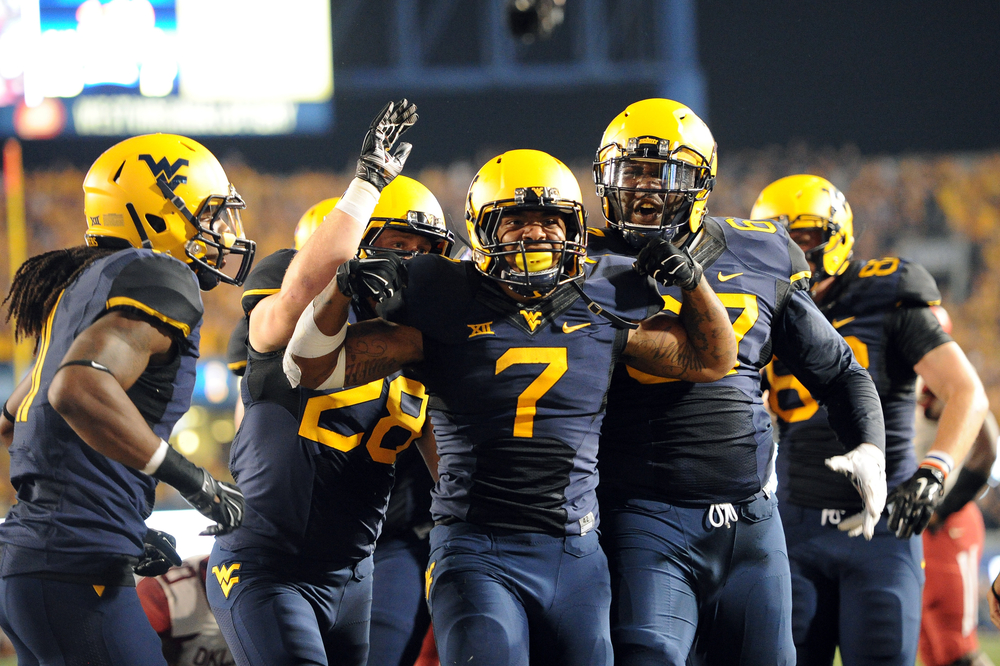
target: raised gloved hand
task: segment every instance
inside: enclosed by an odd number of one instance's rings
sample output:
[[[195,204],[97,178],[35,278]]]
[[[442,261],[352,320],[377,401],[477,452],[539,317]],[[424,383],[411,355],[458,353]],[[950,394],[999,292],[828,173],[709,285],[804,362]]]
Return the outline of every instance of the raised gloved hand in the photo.
[[[943,496],[945,476],[943,472],[932,467],[922,465],[910,479],[899,485],[887,500],[894,505],[889,520],[889,527],[898,538],[907,538],[921,533],[927,525],[935,508]]]
[[[692,258],[687,249],[681,251],[668,241],[658,238],[652,238],[638,253],[634,266],[641,275],[648,275],[665,286],[671,286],[676,285],[687,291],[694,290],[700,282],[703,274],[703,270],[700,264]]]
[[[401,142],[393,149],[400,136],[417,121],[416,105],[408,102],[405,98],[397,102],[389,102],[373,120],[364,140],[360,157],[357,164],[356,177],[373,185],[379,192],[400,173],[412,147],[409,143]]]
[[[849,477],[863,499],[864,511],[842,521],[838,527],[853,537],[863,534],[866,540],[871,540],[874,534],[874,528],[880,517],[885,505],[887,495],[884,454],[875,444],[863,443],[854,449],[842,455],[831,457],[825,461],[826,466],[834,471],[842,473]]]
[[[370,299],[380,303],[394,295],[406,282],[406,270],[401,257],[392,253],[382,253],[377,256],[362,258],[355,258],[343,264],[339,267],[336,275],[338,290],[345,296],[364,301]]]
[[[149,528],[144,537],[144,552],[138,563],[133,568],[134,573],[141,576],[150,577],[162,575],[172,566],[178,566],[182,564],[182,560],[176,550],[176,539],[168,533]]]

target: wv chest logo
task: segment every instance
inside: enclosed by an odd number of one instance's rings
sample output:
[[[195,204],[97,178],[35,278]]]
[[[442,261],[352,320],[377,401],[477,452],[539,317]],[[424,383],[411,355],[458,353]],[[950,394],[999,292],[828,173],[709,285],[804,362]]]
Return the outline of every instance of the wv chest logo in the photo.
[[[224,596],[228,599],[230,593],[233,586],[240,581],[240,577],[232,575],[241,568],[241,564],[237,562],[227,566],[213,566],[212,572],[216,577]]]
[[[534,332],[542,320],[543,315],[542,312],[525,310],[521,309],[520,313],[525,319],[531,331]]]
[[[185,167],[189,165],[189,160],[181,158],[171,163],[165,157],[154,161],[153,157],[148,154],[138,155],[138,159],[146,163],[150,169],[155,179],[163,178],[172,189],[178,185],[183,184],[187,182],[187,177],[178,173],[181,167]]]

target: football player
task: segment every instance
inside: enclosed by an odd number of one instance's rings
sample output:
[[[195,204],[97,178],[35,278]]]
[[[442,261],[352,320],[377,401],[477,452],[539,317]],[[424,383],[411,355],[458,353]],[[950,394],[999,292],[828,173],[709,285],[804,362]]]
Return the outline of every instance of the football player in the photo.
[[[959,346],[945,333],[930,308],[941,300],[934,279],[918,264],[895,257],[852,261],[853,215],[844,195],[826,179],[810,175],[793,175],[778,180],[761,191],[750,217],[781,222],[804,252],[813,272],[811,294],[821,311],[851,347],[859,363],[871,374],[879,393],[886,426],[886,470],[891,515],[876,525],[874,539],[862,547],[848,537],[863,506],[849,480],[823,463],[826,458],[844,452],[834,433],[840,417],[818,405],[796,369],[788,366],[780,355],[767,370],[770,407],[779,420],[781,454],[778,458],[780,510],[788,546],[793,586],[793,630],[799,663],[830,664],[837,646],[845,663],[913,664],[916,659],[923,579],[921,534],[943,494],[944,483],[956,461],[962,461],[981,427],[989,404],[979,379]],[[914,385],[918,374],[944,403],[934,444],[918,465],[913,450],[915,396]]]
[[[373,579],[369,662],[373,664],[412,664],[420,650],[431,619],[423,599],[423,573],[428,557],[428,534],[432,524],[429,509],[433,480],[417,447],[412,446],[400,452],[396,459],[393,486],[374,557],[374,563],[378,573]],[[437,229],[430,238],[413,234],[402,218],[392,218],[389,212],[388,224],[396,227],[370,244],[369,253],[408,240],[417,243],[419,251],[426,252],[443,237],[451,244],[451,236]],[[296,225],[294,235],[294,250],[301,250],[305,243],[339,201],[338,197],[321,201],[308,209]],[[247,364],[247,347],[248,319],[244,316],[233,331],[227,351],[229,369],[242,378]],[[385,218],[396,185],[390,185],[373,214],[377,218]],[[385,220],[370,221],[364,237],[374,236],[374,232],[386,224]],[[428,200],[435,219],[444,220],[443,213],[437,204]],[[241,399],[237,406],[237,424],[242,420],[243,404]],[[401,176],[392,182],[401,183],[409,180]]]
[[[426,574],[426,590],[441,663],[514,664],[554,664],[610,664],[612,660],[608,621],[610,593],[606,559],[598,543],[596,452],[605,396],[614,360],[620,356],[647,372],[696,381],[711,381],[724,375],[735,363],[735,341],[727,315],[694,261],[664,241],[646,248],[637,260],[612,258],[586,263],[586,226],[579,185],[567,167],[547,153],[517,149],[493,158],[475,175],[467,199],[466,218],[474,249],[473,262],[457,262],[434,256],[416,257],[402,267],[362,260],[344,268],[316,301],[315,313],[304,312],[286,354],[289,374],[309,386],[355,385],[408,366],[425,385],[431,397],[430,411],[440,459],[432,503],[431,555]],[[383,297],[382,318],[345,328],[346,305],[355,292]],[[682,287],[680,316],[655,316],[663,303],[649,280],[631,267],[635,262],[644,274]]]
[[[253,260],[254,244],[243,238],[240,212],[245,205],[212,153],[192,139],[158,133],[126,139],[97,158],[84,180],[87,245],[38,255],[19,267],[8,297],[17,335],[38,340],[35,367],[4,405],[0,431],[11,437],[11,480],[19,499],[0,528],[4,559],[0,568],[0,624],[16,646],[20,663],[163,664],[160,641],[143,614],[134,587],[133,567],[144,565],[146,526],[158,480],[174,486],[189,503],[216,522],[206,533],[222,535],[241,524],[244,500],[237,487],[218,481],[165,443],[177,419],[187,411],[193,389],[203,307],[199,291],[223,282],[241,284]],[[242,258],[234,278],[221,271],[228,256]]]
[[[791,584],[782,529],[771,487],[772,429],[761,395],[760,372],[773,353],[788,362],[838,417],[838,433],[869,506],[871,526],[883,508],[885,493],[882,455],[884,432],[876,389],[847,346],[814,305],[806,292],[810,271],[804,256],[782,227],[772,222],[706,216],[707,199],[716,179],[717,147],[708,126],[686,106],[668,99],[647,99],[630,105],[608,125],[594,161],[595,181],[607,221],[607,229],[592,231],[587,255],[634,256],[650,238],[669,239],[696,259],[730,315],[739,345],[738,360],[724,378],[706,385],[673,380],[645,372],[627,363],[615,366],[601,438],[599,495],[605,519],[603,540],[612,571],[612,636],[617,664],[684,664],[692,651],[701,664],[794,664],[791,630]],[[679,293],[676,288],[661,288],[667,310],[677,310]]]
[[[232,658],[209,606],[206,595],[206,579],[208,568],[208,554],[184,559],[180,565],[172,567],[163,574],[141,579],[136,587],[140,601],[150,623],[161,639],[163,654],[169,666],[199,666],[232,664]]]
[[[984,547],[985,529],[982,514],[974,501],[986,488],[996,456],[997,439],[1000,434],[995,417],[987,411],[986,419],[963,465],[949,476],[944,497],[934,510],[923,536],[925,575],[919,648],[920,657],[925,666],[992,666],[992,660],[980,651],[977,633],[979,584],[979,566]],[[936,436],[937,426],[944,404],[924,385],[918,392],[915,447],[918,456],[925,454]],[[946,333],[951,334],[952,320],[942,306],[931,306]]]
[[[355,180],[299,251],[282,250],[262,260],[247,281],[242,303],[249,320],[248,361],[243,382],[244,420],[232,447],[230,468],[247,495],[247,517],[240,529],[217,540],[210,559],[207,596],[237,664],[325,663],[364,665],[368,658],[374,547],[385,513],[396,456],[422,434],[428,398],[421,384],[398,373],[346,390],[309,390],[289,384],[282,369],[282,355],[299,314],[335,273],[338,263],[360,251],[366,258],[392,254],[447,253],[452,241],[437,201],[424,185],[399,175],[410,145],[392,146],[416,118],[415,107],[404,100],[387,106],[376,118],[364,143]],[[371,305],[359,298],[352,303],[352,319],[371,316]]]
[[[319,202],[310,207],[302,216],[297,223],[293,233],[295,251],[301,250],[307,240],[323,221],[326,215],[332,211],[341,198],[333,197]],[[242,381],[247,363],[247,353],[246,342],[249,330],[248,317],[242,317],[237,323],[228,341],[226,356],[228,369]],[[239,429],[244,413],[244,407],[242,399],[238,399],[234,411],[234,424],[235,430]]]

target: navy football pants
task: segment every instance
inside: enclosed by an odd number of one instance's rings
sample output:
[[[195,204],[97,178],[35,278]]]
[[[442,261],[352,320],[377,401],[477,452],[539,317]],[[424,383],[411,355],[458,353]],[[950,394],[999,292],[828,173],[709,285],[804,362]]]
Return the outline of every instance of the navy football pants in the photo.
[[[430,623],[430,618],[424,595],[425,581],[424,576],[429,554],[429,540],[379,538],[374,555],[373,595],[371,619],[369,661],[370,666],[412,666],[419,654]]]
[[[582,536],[558,537],[543,534],[481,528],[465,523],[434,527],[431,533],[431,553],[427,573],[430,610],[434,626],[436,643],[442,666],[475,664],[479,666],[526,666],[530,663],[558,666],[612,666],[609,624],[610,587],[606,559],[594,531]]]
[[[166,665],[159,637],[152,628],[143,610],[134,587],[107,586],[100,590],[89,584],[52,581],[20,575],[0,579],[0,625],[17,650],[19,666],[128,666],[136,664]]]
[[[839,645],[843,663],[850,666],[870,664],[912,666],[916,659],[920,625],[923,581],[921,536],[900,540],[888,531],[886,515],[878,522],[871,543],[860,537],[851,538],[836,528],[842,512],[825,511],[821,509],[808,509],[786,502],[781,505],[792,573],[793,599],[793,630],[799,665],[832,665],[835,647]]]
[[[368,654],[368,637],[371,608],[372,558],[366,558],[353,567],[326,574],[322,581],[310,577],[309,582],[291,573],[226,550],[216,543],[209,561],[207,596],[222,633],[238,666],[330,665],[365,666]]]
[[[791,584],[783,534],[775,500],[762,497],[734,508],[733,515],[723,509],[685,508],[642,499],[602,504],[604,547],[608,554],[612,577],[613,600],[611,621],[616,665],[685,665],[690,655],[693,664],[773,666],[796,663],[791,628]]]

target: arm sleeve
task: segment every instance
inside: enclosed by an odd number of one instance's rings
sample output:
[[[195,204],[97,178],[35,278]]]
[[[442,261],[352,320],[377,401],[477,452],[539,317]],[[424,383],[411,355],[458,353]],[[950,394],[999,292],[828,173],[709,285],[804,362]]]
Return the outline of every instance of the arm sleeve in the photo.
[[[885,451],[885,429],[880,400],[875,387],[867,371],[859,365],[846,342],[820,312],[806,292],[795,291],[783,311],[781,318],[772,329],[775,353],[811,393],[828,411],[830,424],[845,447],[851,449],[864,442],[870,442]]]
[[[166,254],[143,255],[124,267],[115,278],[108,293],[106,305],[107,310],[123,308],[139,312],[146,316],[168,325],[185,338],[199,325],[203,314],[201,295],[195,275],[185,264]]]
[[[141,604],[154,630],[162,637],[169,637],[171,632],[171,621],[168,601],[161,585],[155,578],[144,578],[137,583],[136,590]]]

